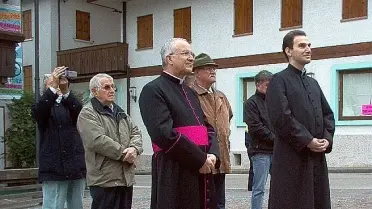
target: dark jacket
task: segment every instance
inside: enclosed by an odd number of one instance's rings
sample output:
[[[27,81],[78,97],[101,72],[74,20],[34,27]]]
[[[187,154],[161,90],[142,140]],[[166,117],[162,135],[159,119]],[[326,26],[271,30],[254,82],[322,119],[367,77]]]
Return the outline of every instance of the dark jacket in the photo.
[[[274,145],[274,151],[272,159],[271,180],[270,186],[269,209],[330,209],[331,207],[328,172],[325,153],[331,152],[335,125],[334,115],[317,81],[303,73],[292,65],[288,65],[288,68],[274,75],[270,82],[267,92],[266,102],[268,109],[270,120],[274,127],[277,138]],[[307,146],[313,138],[326,139],[331,143],[326,152],[312,152]]]
[[[260,153],[268,154],[272,154],[273,150],[273,145],[275,137],[275,134],[272,132],[273,128],[269,120],[268,113],[265,100],[265,95],[257,91],[256,93],[249,98],[244,104],[244,121],[248,126],[248,132],[252,139],[252,144],[251,144],[249,152],[253,154]]]
[[[48,88],[37,103],[34,104],[32,108],[32,115],[38,125],[40,135],[39,156],[39,182],[50,180],[54,181],[67,180],[72,180],[85,178],[86,172],[83,144],[76,127],[76,121],[82,107],[80,103],[71,92],[66,99],[62,98],[61,103],[56,102],[58,95],[54,93]]]

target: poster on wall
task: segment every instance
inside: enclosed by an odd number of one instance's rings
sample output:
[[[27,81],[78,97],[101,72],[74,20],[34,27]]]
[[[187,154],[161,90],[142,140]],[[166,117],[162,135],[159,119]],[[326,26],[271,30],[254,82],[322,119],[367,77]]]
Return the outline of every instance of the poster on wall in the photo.
[[[21,16],[20,7],[18,6],[7,4],[0,3],[0,30],[2,31],[6,31],[10,32],[19,33],[21,32]]]
[[[367,116],[372,116],[372,104],[365,104],[367,105],[362,105],[362,115]]]
[[[23,89],[22,84],[23,86],[23,81],[22,58],[22,48],[21,43],[18,43],[15,50],[16,56],[16,63],[14,67],[15,75],[14,77],[9,77],[4,85],[0,89],[0,95],[18,95],[22,94]],[[0,30],[10,32],[21,33],[21,11],[20,6],[0,3]]]

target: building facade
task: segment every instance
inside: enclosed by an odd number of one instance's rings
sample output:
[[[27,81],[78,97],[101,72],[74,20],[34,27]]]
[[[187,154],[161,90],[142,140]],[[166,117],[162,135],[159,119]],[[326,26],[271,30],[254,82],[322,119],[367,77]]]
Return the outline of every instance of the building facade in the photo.
[[[206,52],[219,64],[216,87],[226,94],[232,106],[234,115],[231,126],[231,156],[234,169],[245,169],[249,166],[244,141],[245,126],[242,115],[243,101],[255,92],[253,77],[258,72],[264,69],[275,73],[285,68],[287,64],[281,49],[282,39],[286,33],[292,29],[304,30],[312,43],[313,61],[305,68],[320,84],[328,101],[334,110],[337,124],[333,152],[328,155],[329,167],[372,167],[372,118],[371,114],[372,86],[372,38],[370,28],[372,28],[372,0],[351,1],[335,0],[322,2],[307,0],[275,0],[269,1],[235,0],[218,1],[210,0],[199,1],[191,0],[181,1],[159,0],[132,0],[125,2],[118,0],[40,0],[40,75],[48,73],[58,64],[68,66],[79,72],[79,78],[75,80],[72,88],[88,95],[88,80],[94,73],[106,72],[114,76],[118,89],[116,102],[128,111],[143,132],[144,140],[144,153],[141,157],[140,170],[149,168],[152,151],[150,139],[141,119],[137,99],[144,85],[158,76],[161,71],[160,49],[166,40],[173,37],[182,37],[190,41],[195,54]],[[31,13],[30,17],[24,25],[30,25],[29,38],[23,44],[23,66],[33,67],[34,42],[33,0],[22,0],[22,11]]]

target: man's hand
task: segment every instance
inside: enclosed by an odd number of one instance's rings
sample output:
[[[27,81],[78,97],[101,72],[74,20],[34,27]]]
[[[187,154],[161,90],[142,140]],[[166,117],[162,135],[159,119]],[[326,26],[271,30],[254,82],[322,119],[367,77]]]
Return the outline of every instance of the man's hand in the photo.
[[[47,80],[46,85],[47,88],[52,87],[56,89],[59,88],[60,81],[60,77],[62,76],[67,68],[68,67],[63,66],[61,67],[59,67],[55,68],[51,75],[51,77]]]
[[[213,163],[213,168],[215,166],[217,159],[215,155],[213,154],[207,154],[207,158],[211,159],[211,160]]]
[[[131,164],[134,163],[134,162],[137,157],[137,150],[133,147],[128,147],[130,148],[126,148],[123,152],[124,158],[123,157],[123,162],[127,162]]]
[[[320,149],[318,150],[324,150],[325,151],[329,146],[329,141],[326,139],[318,139],[319,143],[322,143],[322,146],[318,148]]]
[[[314,138],[312,140],[307,146],[311,151],[316,152],[324,152],[327,148],[329,145],[329,144],[328,140],[324,139],[320,139]]]
[[[199,169],[199,173],[204,174],[206,174],[211,173],[214,166],[214,162],[213,164],[212,159],[207,157],[207,158],[203,166]]]
[[[68,81],[65,77],[61,77],[59,80],[59,88],[62,94],[64,95],[68,93],[69,92]]]

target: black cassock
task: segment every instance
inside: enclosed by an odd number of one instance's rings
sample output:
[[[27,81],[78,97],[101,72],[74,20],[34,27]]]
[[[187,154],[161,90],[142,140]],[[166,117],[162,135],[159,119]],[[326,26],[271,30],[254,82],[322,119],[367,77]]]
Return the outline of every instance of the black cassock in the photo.
[[[326,139],[331,143],[326,152],[327,153],[331,152],[335,127],[334,115],[319,85],[315,79],[309,77],[291,65],[289,65],[286,69],[274,75],[269,85],[266,100],[270,119],[278,138],[274,143],[274,149],[272,166],[269,205],[269,209],[326,209],[331,208],[328,174],[328,170],[326,160],[325,153],[321,153],[312,152],[307,146],[313,138]]]
[[[181,80],[163,72],[159,77],[144,86],[139,99],[139,104],[142,118],[153,144],[154,153],[152,159],[152,179],[151,202],[151,209],[199,209],[216,208],[216,203],[213,180],[212,174],[205,175],[199,174],[199,170],[205,162],[207,153],[215,154],[218,160],[219,156],[219,149],[213,127],[207,124],[197,96],[190,88],[183,84]]]

